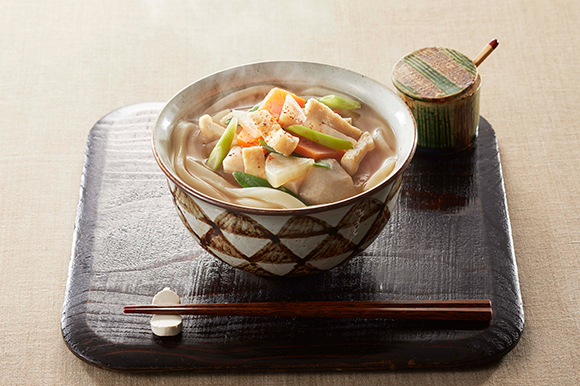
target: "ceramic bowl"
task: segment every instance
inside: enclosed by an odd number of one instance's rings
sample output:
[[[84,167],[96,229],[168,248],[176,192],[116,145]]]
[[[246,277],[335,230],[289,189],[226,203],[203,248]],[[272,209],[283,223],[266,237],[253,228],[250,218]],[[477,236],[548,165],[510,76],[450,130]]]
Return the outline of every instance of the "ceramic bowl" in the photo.
[[[232,68],[208,76],[189,85],[177,93],[163,108],[153,128],[153,153],[158,164],[167,177],[170,190],[178,213],[185,226],[204,249],[227,264],[258,275],[279,276],[299,276],[313,274],[330,269],[352,258],[369,246],[380,233],[388,221],[396,203],[404,171],[415,152],[417,137],[416,125],[410,110],[396,94],[381,84],[357,73],[342,68],[317,63],[284,61],[255,63]],[[220,201],[196,191],[181,180],[175,173],[168,150],[173,127],[178,120],[184,117],[200,117],[207,107],[237,91],[260,85],[272,85],[288,89],[312,85],[353,97],[370,106],[387,121],[397,138],[398,158],[394,171],[387,179],[370,190],[350,198],[329,204],[293,209],[261,209],[240,206]]]

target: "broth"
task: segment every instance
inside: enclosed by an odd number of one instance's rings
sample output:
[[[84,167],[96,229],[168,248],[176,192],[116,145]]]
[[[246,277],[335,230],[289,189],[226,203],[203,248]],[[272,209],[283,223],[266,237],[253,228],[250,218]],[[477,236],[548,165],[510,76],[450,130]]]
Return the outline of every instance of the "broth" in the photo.
[[[276,86],[268,85],[259,85],[238,91],[191,111],[176,123],[172,133],[170,150],[174,169],[181,180],[194,189],[216,199],[234,204],[259,208],[282,209],[301,207],[305,205],[291,195],[276,189],[260,187],[242,188],[230,173],[224,171],[221,166],[216,172],[207,169],[205,163],[216,141],[215,139],[209,140],[199,128],[199,118],[208,113],[216,124],[231,110],[246,111],[264,99],[265,95]],[[366,153],[352,177],[354,188],[348,196],[353,196],[371,188],[384,180],[393,171],[397,156],[396,137],[386,121],[370,107],[361,102],[361,108],[356,109],[354,113],[348,111],[348,115],[353,115],[352,125],[364,132],[368,132],[372,137],[374,148]],[[293,87],[285,89],[306,100],[331,94],[342,95],[337,91],[313,87]],[[295,193],[300,198],[300,184]],[[322,201],[313,205],[327,203]],[[320,174],[321,170],[314,171]],[[315,169],[325,168],[311,167]]]

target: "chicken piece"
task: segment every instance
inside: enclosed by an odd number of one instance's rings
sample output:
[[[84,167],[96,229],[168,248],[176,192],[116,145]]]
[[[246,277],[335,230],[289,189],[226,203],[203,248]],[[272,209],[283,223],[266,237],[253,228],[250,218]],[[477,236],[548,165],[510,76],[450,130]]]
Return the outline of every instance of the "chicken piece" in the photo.
[[[238,171],[244,172],[245,168],[244,167],[244,162],[242,152],[242,146],[233,146],[230,150],[227,155],[224,159],[222,163],[224,171],[228,173],[232,173]]]
[[[327,106],[319,102],[316,99],[312,98],[306,103],[304,112],[307,118],[307,126],[310,126],[312,129],[320,131],[316,126],[325,124],[345,135],[358,140],[362,133],[359,129],[351,125],[347,122],[339,115],[335,113]]]
[[[258,110],[248,114],[248,116],[256,126],[256,128],[266,143],[277,151],[287,156],[291,154],[298,144],[299,139],[282,129],[280,125],[276,122],[276,118],[269,112],[265,110]]]
[[[267,144],[273,148],[278,152],[283,154],[286,156],[290,156],[293,152],[297,146],[299,142],[299,137],[294,136],[282,129],[277,130],[277,131],[270,135],[270,137],[266,139]]]
[[[374,144],[371,133],[364,132],[361,136],[356,144],[353,149],[347,150],[343,156],[340,162],[342,166],[351,176],[355,174],[359,167],[360,163],[366,154],[370,151],[374,149]]]
[[[281,127],[285,128],[292,125],[303,125],[307,118],[302,109],[298,103],[291,95],[287,95],[282,109],[280,117],[278,121]]]
[[[205,137],[211,140],[215,139],[219,139],[223,134],[225,130],[223,127],[218,124],[213,122],[212,117],[206,114],[199,118],[199,126],[201,131]]]
[[[328,135],[338,138],[350,141],[354,146],[356,140],[334,129],[328,125],[318,120],[313,121],[309,121],[306,115],[300,106],[292,96],[287,95],[278,123],[284,128],[293,125],[303,125]]]
[[[271,113],[266,110],[258,110],[247,114],[249,119],[254,123],[256,128],[267,143],[267,138],[274,132],[282,128],[277,122],[275,117]]]
[[[323,204],[341,200],[354,195],[358,192],[354,186],[351,176],[341,167],[337,160],[331,159],[324,160],[331,165],[331,169],[319,167],[312,167],[300,187],[299,194],[305,201],[312,205]]]
[[[244,172],[261,178],[266,178],[265,167],[265,160],[264,151],[261,146],[255,146],[251,147],[246,147],[242,149],[243,160],[244,168]]]

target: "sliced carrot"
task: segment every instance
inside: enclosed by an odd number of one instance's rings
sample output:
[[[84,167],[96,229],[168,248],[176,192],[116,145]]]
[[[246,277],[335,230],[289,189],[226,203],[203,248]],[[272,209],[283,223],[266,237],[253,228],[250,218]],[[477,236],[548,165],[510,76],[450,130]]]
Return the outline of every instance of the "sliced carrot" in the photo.
[[[286,95],[291,95],[297,102],[302,108],[305,104],[305,100],[285,90],[278,88],[273,88],[266,96],[260,105],[259,109],[263,109],[267,110],[271,113],[278,119],[280,115],[285,101]]]
[[[335,150],[319,144],[300,136],[296,136],[299,138],[299,142],[294,152],[300,155],[316,160],[328,158],[333,158],[339,160],[341,159],[345,152],[342,150]]]
[[[236,138],[239,145],[246,147],[256,146],[260,146],[259,141],[261,138],[260,136],[256,137],[253,134],[250,130],[244,129],[243,128],[241,132],[237,134]]]

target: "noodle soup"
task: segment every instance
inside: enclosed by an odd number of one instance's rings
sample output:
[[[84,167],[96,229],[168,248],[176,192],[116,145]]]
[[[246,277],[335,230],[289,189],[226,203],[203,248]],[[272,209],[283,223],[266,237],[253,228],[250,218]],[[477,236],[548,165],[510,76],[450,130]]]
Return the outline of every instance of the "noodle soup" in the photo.
[[[301,88],[283,89],[267,85],[260,85],[227,95],[203,109],[190,112],[175,123],[171,139],[170,155],[176,175],[194,189],[218,200],[246,207],[273,209],[292,209],[341,201],[373,188],[387,178],[394,170],[397,160],[397,144],[396,137],[386,120],[367,105],[323,88]]]
[[[404,172],[414,154],[417,138],[416,125],[409,109],[399,97],[383,85],[355,72],[319,63],[282,61],[249,64],[218,72],[190,84],[169,100],[160,113],[154,125],[152,139],[154,157],[166,177],[177,213],[186,228],[205,251],[231,266],[258,275],[281,276],[304,276],[330,269],[354,257],[370,245],[387,223],[396,204]],[[315,112],[326,115],[318,123],[311,115]],[[311,146],[303,138],[331,149]],[[289,94],[289,107],[284,105]],[[271,91],[278,86],[282,91]]]

